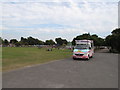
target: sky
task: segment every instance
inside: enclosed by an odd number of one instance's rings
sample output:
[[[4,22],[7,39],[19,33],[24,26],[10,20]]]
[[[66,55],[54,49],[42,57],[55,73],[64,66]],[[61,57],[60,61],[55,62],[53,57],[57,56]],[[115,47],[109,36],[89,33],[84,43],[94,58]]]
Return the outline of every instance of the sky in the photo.
[[[101,37],[105,37],[110,34],[112,30],[118,27],[118,0],[3,0],[0,4],[1,11],[0,18],[0,30],[2,31],[2,35],[3,39],[8,39],[8,40],[12,39],[16,38],[14,39],[20,40],[20,37],[27,37],[31,36],[35,38],[37,38],[44,41],[46,40],[53,39],[60,37],[69,40],[67,41],[72,41],[75,36],[81,35],[85,33],[96,34]]]

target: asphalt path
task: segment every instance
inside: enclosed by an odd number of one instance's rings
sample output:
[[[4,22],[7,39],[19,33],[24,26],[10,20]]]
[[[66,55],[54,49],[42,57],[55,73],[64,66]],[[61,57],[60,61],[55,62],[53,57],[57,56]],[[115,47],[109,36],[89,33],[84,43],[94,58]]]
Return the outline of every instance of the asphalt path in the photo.
[[[106,50],[103,50],[95,53],[93,59],[92,57],[89,61],[83,60],[73,60],[72,58],[61,60],[51,62],[39,65],[25,67],[23,68],[11,71],[5,72],[1,75],[3,75],[2,80],[3,84],[3,88],[118,88],[118,54],[108,53],[107,54]]]

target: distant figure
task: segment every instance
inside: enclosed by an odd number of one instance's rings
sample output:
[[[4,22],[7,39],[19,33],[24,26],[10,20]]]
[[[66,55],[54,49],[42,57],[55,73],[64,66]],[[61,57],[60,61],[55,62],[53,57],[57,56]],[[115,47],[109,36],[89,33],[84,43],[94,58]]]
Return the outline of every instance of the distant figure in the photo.
[[[48,49],[46,50],[48,51],[52,51],[52,49],[50,48]]]

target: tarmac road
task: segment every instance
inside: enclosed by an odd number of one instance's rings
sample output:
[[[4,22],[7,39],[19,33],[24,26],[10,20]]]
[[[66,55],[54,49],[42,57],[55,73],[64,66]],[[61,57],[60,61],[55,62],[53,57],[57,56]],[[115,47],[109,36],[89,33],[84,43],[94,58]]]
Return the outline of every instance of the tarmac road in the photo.
[[[108,53],[106,53],[106,50],[102,50],[102,51],[95,53],[94,57],[89,60],[90,61],[78,60],[74,60],[71,58],[63,60],[60,60],[48,63],[45,64],[27,67],[24,68],[3,73],[3,88],[118,88],[118,54]]]

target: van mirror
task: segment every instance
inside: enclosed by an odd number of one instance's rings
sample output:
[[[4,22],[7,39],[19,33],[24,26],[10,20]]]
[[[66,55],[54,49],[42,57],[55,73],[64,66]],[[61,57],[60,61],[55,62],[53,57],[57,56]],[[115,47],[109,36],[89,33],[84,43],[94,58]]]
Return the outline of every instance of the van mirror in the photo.
[[[88,48],[91,49],[91,47]]]

